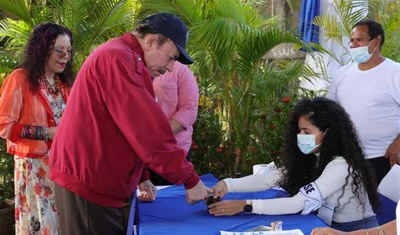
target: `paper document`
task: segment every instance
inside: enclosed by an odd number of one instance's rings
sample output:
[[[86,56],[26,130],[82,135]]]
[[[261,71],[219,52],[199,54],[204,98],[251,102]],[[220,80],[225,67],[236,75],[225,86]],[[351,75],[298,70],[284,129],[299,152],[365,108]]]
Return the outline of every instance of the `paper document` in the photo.
[[[379,193],[380,193],[395,202],[398,202],[400,199],[400,187],[396,186],[400,184],[400,166],[396,164],[391,169],[383,179],[379,185],[378,189]]]
[[[260,231],[244,232],[240,232],[222,231],[221,229],[220,234],[223,235],[304,235],[304,234],[301,230],[297,229],[293,230],[277,231]]]

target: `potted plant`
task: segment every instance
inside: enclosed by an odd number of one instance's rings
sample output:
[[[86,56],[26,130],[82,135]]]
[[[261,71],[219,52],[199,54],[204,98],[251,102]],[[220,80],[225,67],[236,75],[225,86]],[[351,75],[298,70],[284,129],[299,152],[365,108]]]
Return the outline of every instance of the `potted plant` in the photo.
[[[2,235],[14,234],[14,220],[15,222],[14,215],[14,181],[13,183],[14,175],[14,161],[13,156],[6,152],[6,142],[4,139],[0,139],[0,226]]]

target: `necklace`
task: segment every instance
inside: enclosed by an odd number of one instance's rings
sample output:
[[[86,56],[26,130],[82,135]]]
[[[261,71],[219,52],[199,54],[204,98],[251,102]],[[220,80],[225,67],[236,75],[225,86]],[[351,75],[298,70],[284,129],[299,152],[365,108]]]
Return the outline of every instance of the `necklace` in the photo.
[[[55,76],[54,78],[54,82],[53,84],[49,84],[51,83],[45,78],[43,79],[44,81],[45,86],[47,90],[50,94],[57,95],[60,89],[58,80]]]

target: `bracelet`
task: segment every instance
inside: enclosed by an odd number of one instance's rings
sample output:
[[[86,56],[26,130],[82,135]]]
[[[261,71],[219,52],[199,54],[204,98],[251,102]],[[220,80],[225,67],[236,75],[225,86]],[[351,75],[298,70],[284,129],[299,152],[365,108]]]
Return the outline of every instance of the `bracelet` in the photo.
[[[47,127],[35,126],[24,126],[21,135],[21,137],[24,138],[36,140],[44,140],[46,143],[48,140],[48,129]]]
[[[385,234],[381,228],[380,226],[377,227],[378,231],[378,234],[381,235],[385,235]]]
[[[48,129],[49,128],[45,127],[43,129],[43,138],[45,142],[48,142]]]
[[[369,234],[367,230],[362,230],[364,231],[366,235],[370,235]]]

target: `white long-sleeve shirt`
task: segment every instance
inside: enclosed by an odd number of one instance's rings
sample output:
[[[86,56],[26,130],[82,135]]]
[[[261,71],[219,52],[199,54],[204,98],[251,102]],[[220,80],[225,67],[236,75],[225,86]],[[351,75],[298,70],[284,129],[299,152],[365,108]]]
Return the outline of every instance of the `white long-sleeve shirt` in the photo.
[[[321,194],[324,201],[334,206],[333,221],[340,223],[351,222],[367,218],[375,215],[370,204],[367,193],[363,188],[359,189],[361,199],[365,206],[361,205],[357,198],[352,191],[352,186],[353,178],[349,177],[349,181],[346,185],[346,179],[348,175],[348,165],[345,159],[341,157],[338,157],[329,163],[315,183]],[[307,198],[300,192],[292,197],[270,199],[252,200],[253,209],[252,213],[259,214],[275,215],[282,214],[293,214],[303,211]],[[224,180],[227,184],[228,192],[253,192],[266,190],[276,186],[276,183],[283,177],[282,169],[277,169],[266,175],[252,175],[236,179],[229,178]],[[345,183],[344,194],[342,188]]]

